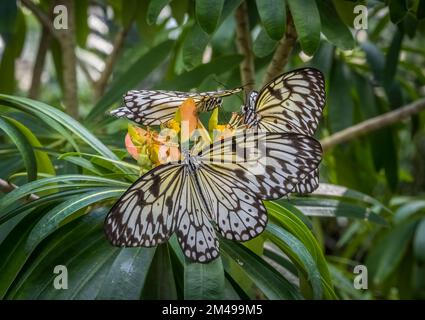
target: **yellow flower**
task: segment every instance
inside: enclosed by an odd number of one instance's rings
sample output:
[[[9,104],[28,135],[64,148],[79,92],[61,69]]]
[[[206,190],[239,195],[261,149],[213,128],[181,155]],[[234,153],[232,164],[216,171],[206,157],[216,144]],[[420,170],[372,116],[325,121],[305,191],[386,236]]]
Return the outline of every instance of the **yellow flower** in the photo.
[[[233,136],[235,132],[235,129],[231,128],[228,124],[224,125],[218,124],[218,108],[217,108],[215,109],[214,109],[209,120],[209,133],[211,137],[212,141],[216,141],[221,140],[225,138]]]

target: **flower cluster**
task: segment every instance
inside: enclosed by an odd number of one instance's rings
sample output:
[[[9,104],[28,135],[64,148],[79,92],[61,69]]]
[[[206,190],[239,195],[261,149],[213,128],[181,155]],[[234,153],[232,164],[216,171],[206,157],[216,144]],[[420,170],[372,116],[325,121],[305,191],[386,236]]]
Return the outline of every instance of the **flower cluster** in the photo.
[[[129,153],[138,163],[142,171],[147,171],[160,164],[172,161],[178,161],[181,157],[181,151],[184,146],[188,148],[190,140],[202,144],[208,144],[214,141],[228,137],[233,135],[235,131],[229,124],[218,124],[218,108],[214,109],[208,123],[208,131],[204,126],[198,117],[195,101],[190,97],[180,105],[175,114],[174,118],[165,123],[160,127],[160,131],[151,130],[150,128],[144,129],[128,124],[128,132],[125,138],[125,142],[126,148]]]

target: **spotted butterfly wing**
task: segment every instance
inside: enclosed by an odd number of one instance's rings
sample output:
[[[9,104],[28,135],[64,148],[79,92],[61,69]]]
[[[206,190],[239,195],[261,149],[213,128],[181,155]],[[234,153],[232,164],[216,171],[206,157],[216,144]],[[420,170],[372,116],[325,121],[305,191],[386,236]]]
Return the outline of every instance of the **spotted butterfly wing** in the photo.
[[[274,79],[262,88],[259,93],[251,92],[248,102],[248,114],[251,109],[255,116],[251,118],[246,118],[245,123],[250,127],[256,124],[259,129],[271,132],[293,132],[313,136],[318,126],[325,103],[325,91],[323,74],[319,70],[312,68],[302,68],[281,75]],[[254,100],[254,105],[250,102]]]
[[[241,87],[229,90],[222,90],[198,93],[183,92],[177,91],[153,90],[132,90],[127,92],[123,98],[125,105],[110,112],[117,117],[124,117],[139,124],[147,126],[160,125],[172,119],[178,107],[188,98],[193,98],[199,112],[210,111],[217,107],[221,107],[222,97],[224,97],[241,91]]]
[[[325,102],[325,91],[323,74],[319,70],[312,68],[302,68],[281,75],[274,79],[262,88],[259,93],[254,91],[249,96],[248,102],[245,108],[244,121],[248,128],[256,128],[271,132],[289,132],[305,134],[312,136],[316,130],[321,117]],[[292,192],[300,194],[309,193],[315,190],[319,184],[319,175],[318,168],[307,174],[307,178],[295,186]]]
[[[144,175],[130,187],[112,208],[105,219],[105,231],[112,244],[119,246],[151,246],[165,242],[175,231],[183,252],[189,259],[200,262],[207,262],[218,256],[219,245],[214,227],[226,238],[242,241],[249,240],[263,231],[267,222],[266,211],[261,200],[279,198],[290,192],[293,185],[305,177],[305,172],[317,167],[321,159],[321,145],[313,138],[297,134],[267,133],[259,137],[240,135],[217,142],[195,155],[188,155],[186,159],[179,163],[170,163],[158,166]],[[239,161],[242,156],[245,160],[245,152],[236,147],[247,143],[248,150],[259,149],[254,158],[250,158],[245,161]]]

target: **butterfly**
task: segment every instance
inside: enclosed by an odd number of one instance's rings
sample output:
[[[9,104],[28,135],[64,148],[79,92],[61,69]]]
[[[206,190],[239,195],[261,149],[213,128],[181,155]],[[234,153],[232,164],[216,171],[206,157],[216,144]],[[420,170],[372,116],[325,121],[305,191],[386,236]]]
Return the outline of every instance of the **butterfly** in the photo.
[[[304,134],[309,136],[313,136],[318,126],[325,103],[325,84],[322,72],[314,68],[308,67],[291,71],[278,76],[268,83],[259,91],[251,91],[246,100],[246,104],[242,106],[241,113],[234,116],[229,124],[230,127],[237,127],[242,124],[247,128],[253,128],[270,132],[283,132]],[[319,184],[319,178],[318,169],[316,169],[308,174],[307,178],[294,187],[293,193],[309,193],[315,190]]]
[[[296,133],[275,133],[248,130],[222,140],[216,141],[196,152],[192,149],[184,152],[181,160],[159,165],[142,176],[124,193],[111,209],[105,219],[105,232],[112,245],[131,247],[139,246],[150,247],[166,242],[174,232],[184,255],[191,260],[203,263],[211,261],[219,255],[219,247],[218,234],[227,239],[239,241],[247,241],[263,232],[267,223],[266,209],[261,201],[281,198],[290,192],[310,172],[319,166],[322,152],[320,143],[312,137]]]
[[[240,92],[243,88],[233,88],[235,89],[213,91],[197,93],[175,91],[155,90],[132,90],[127,92],[123,98],[124,102],[124,106],[111,111],[110,114],[119,117],[124,117],[139,124],[147,126],[160,125],[165,123],[173,118],[179,106],[188,98],[193,98],[195,102],[198,112],[203,112],[210,111],[222,105],[222,97],[231,95]]]

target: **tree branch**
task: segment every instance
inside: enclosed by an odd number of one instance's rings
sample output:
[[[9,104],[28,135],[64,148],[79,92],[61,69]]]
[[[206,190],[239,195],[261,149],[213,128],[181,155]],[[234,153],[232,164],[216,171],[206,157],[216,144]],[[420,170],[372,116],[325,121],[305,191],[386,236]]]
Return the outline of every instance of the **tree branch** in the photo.
[[[45,14],[35,3],[30,0],[21,0],[21,3],[30,10],[44,27],[47,28],[52,35],[60,41],[60,37],[56,29],[54,28],[52,23],[48,15]]]
[[[425,98],[423,98],[414,102],[379,116],[374,117],[357,124],[353,126],[338,132],[321,140],[323,151],[327,151],[333,147],[344,142],[351,140],[368,133],[396,123],[417,113],[425,109]]]
[[[263,80],[263,86],[269,82],[277,76],[282,73],[283,68],[287,63],[291,52],[297,40],[297,34],[293,23],[293,19],[289,13],[287,17],[286,31],[284,36],[279,42],[276,49],[271,61],[268,67]]]
[[[82,72],[85,76],[87,80],[90,84],[93,89],[96,83],[96,82],[91,75],[85,62],[80,59],[79,60],[77,56],[77,64],[80,68]]]
[[[46,14],[36,5],[30,0],[21,0],[21,3],[29,9],[36,17],[39,21],[59,42],[61,47],[63,65],[64,89],[64,102],[67,112],[77,120],[79,116],[78,107],[78,89],[77,84],[76,61],[75,46],[76,48],[75,31],[75,4],[74,0],[60,0],[56,1],[56,4],[62,4],[67,8],[68,18],[68,28],[59,30],[55,29],[52,22]]]
[[[94,83],[95,95],[96,101],[102,96],[104,92],[109,79],[113,71],[114,66],[121,50],[131,25],[131,23],[119,31],[116,36],[113,43],[113,49],[111,53],[107,58],[105,62],[105,67],[101,74],[99,79]]]
[[[252,51],[252,44],[250,31],[249,26],[247,6],[245,0],[237,9],[235,13],[236,25],[236,42],[238,53],[242,54],[244,58],[240,65],[240,72],[242,84],[245,86],[245,92],[247,93],[253,90],[255,84],[254,57]]]
[[[0,192],[7,193],[8,193],[12,191],[17,188],[18,188],[17,186],[5,180],[0,178]],[[32,194],[28,196],[28,200],[31,201],[39,199],[39,196],[35,195],[36,194]]]
[[[76,45],[75,32],[75,4],[74,0],[61,0],[57,2],[67,7],[68,17],[68,28],[66,29],[56,30],[60,35],[61,40],[60,41],[62,52],[63,74],[64,98],[64,102],[67,112],[76,119],[79,119],[78,100],[78,91],[77,80],[76,65],[77,65],[75,49]]]
[[[42,73],[44,69],[45,58],[49,48],[51,41],[51,35],[47,29],[44,25],[42,28],[40,40],[38,49],[36,57],[34,64],[32,75],[31,85],[29,90],[28,97],[34,99],[38,98],[41,79]]]

